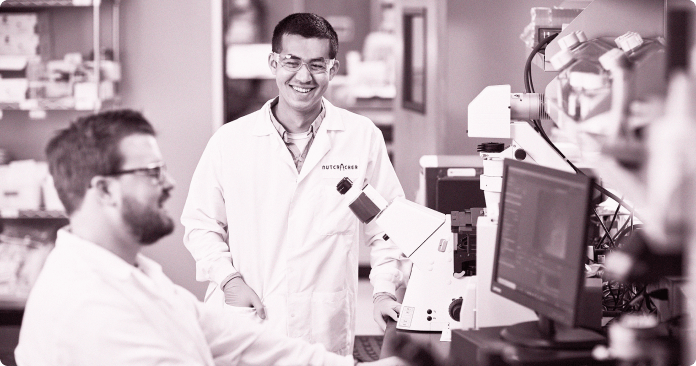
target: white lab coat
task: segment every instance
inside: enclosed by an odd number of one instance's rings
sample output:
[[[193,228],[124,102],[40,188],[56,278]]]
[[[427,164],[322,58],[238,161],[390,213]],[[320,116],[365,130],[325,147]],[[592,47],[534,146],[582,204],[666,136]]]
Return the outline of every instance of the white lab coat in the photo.
[[[61,229],[55,248],[49,256],[27,302],[18,346],[15,355],[18,365],[27,366],[69,365],[73,366],[146,365],[332,365],[353,365],[352,359],[329,353],[319,345],[312,345],[272,333],[247,319],[213,311],[205,306],[186,290],[172,283],[164,274],[158,264],[141,255],[137,257],[138,269],[105,249]]]
[[[388,201],[404,194],[389,160],[381,131],[367,118],[336,107],[324,99],[326,114],[307,156],[302,170],[298,174],[290,153],[269,118],[270,100],[262,109],[223,126],[212,136],[194,173],[181,220],[186,229],[184,242],[196,261],[196,278],[200,281],[211,281],[205,303],[232,312],[253,313],[247,308],[236,308],[224,305],[224,296],[218,285],[229,274],[239,271],[248,285],[259,295],[266,309],[267,317],[264,324],[292,337],[323,344],[331,351],[341,354],[351,354],[354,338],[359,239],[362,234],[364,242],[371,246],[371,280],[375,292],[393,292],[404,280],[400,251],[393,242],[381,239],[384,233],[374,224],[362,225],[349,208],[348,195],[339,194],[335,186],[346,176],[354,183],[352,190],[359,190],[369,183]]]

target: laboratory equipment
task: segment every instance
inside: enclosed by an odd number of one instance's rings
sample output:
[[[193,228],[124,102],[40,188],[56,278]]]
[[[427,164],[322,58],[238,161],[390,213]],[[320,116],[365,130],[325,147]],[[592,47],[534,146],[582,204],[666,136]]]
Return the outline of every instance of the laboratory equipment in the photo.
[[[483,172],[482,159],[477,155],[425,155],[420,158],[419,190],[415,202],[447,215],[453,211],[460,211],[476,207],[485,207],[484,193],[480,188],[480,177]]]
[[[500,190],[502,179],[502,163],[505,158],[513,158],[521,161],[532,162],[565,171],[573,171],[567,160],[545,141],[543,137],[528,121],[533,120],[549,120],[544,108],[544,95],[536,93],[511,93],[510,85],[487,86],[468,106],[468,137],[505,138],[511,139],[511,143],[507,148],[498,143],[483,144],[479,146],[479,152],[483,162],[483,172],[480,178],[480,186],[484,193],[488,212],[487,216],[494,220],[497,216]]]
[[[397,329],[420,331],[443,331],[451,329],[467,329],[474,326],[475,258],[475,224],[479,216],[483,213],[481,208],[474,208],[447,215],[410,201],[400,197],[388,202],[369,184],[360,191],[347,189],[345,182],[341,181],[336,188],[351,196],[348,200],[350,208],[363,223],[375,223],[386,232],[385,239],[394,241],[413,265],[397,323]]]
[[[603,183],[597,188],[627,209],[636,221],[644,225],[643,235],[655,256],[672,256],[683,252],[688,274],[696,265],[695,244],[694,177],[693,141],[696,136],[693,102],[696,89],[693,75],[695,55],[692,40],[694,3],[688,1],[594,0],[551,41],[534,61],[542,60],[542,70],[559,72],[538,98],[531,89],[520,95],[534,101],[526,109],[536,114],[516,119],[518,105],[506,99],[516,99],[504,85],[487,88],[470,104],[469,137],[500,137],[513,139],[510,147],[499,150],[481,150],[484,161],[483,185],[487,159],[495,164],[488,189],[492,193],[486,196],[489,215],[480,219],[477,227],[479,244],[476,324],[480,327],[496,326],[481,320],[505,307],[485,287],[484,268],[490,266],[488,248],[495,236],[490,231],[500,229],[497,215],[490,215],[492,206],[499,202],[487,199],[500,193],[495,184],[502,181],[501,161],[506,158],[527,161],[562,170],[591,172]],[[626,279],[636,269],[618,250],[607,256],[607,273]],[[682,363],[691,365],[696,357],[696,334],[692,331],[684,334],[686,348],[682,355]],[[521,138],[514,130],[517,125],[538,134],[528,139]],[[551,120],[550,140],[535,121]],[[536,146],[535,138],[546,147],[539,159],[529,149]],[[687,317],[692,323],[677,328],[678,339],[688,329],[694,329],[695,317]],[[686,281],[684,292],[693,294],[696,288],[696,277]],[[695,311],[691,303],[686,313]],[[479,300],[492,306],[481,307]],[[666,266],[668,262],[662,260],[659,265]]]
[[[501,157],[514,158],[518,160],[532,162],[565,171],[572,171],[565,159],[558,154],[542,137],[528,121],[533,120],[548,120],[549,117],[544,108],[544,95],[537,93],[511,93],[511,85],[496,85],[486,87],[468,106],[468,125],[467,129],[469,137],[497,138],[511,139],[511,145],[501,152]],[[484,175],[487,166],[484,161]]]
[[[472,309],[474,303],[475,277],[466,274],[466,269],[461,267],[471,265],[472,261],[461,257],[459,262],[455,263],[455,255],[456,241],[451,230],[452,224],[450,215],[445,215],[445,222],[418,250],[423,258],[427,258],[431,262],[425,268],[414,264],[408,282],[397,324],[397,329],[420,331],[444,331],[450,329],[467,329],[474,326],[474,315],[472,311],[461,309]],[[455,266],[459,266],[462,272],[455,272]],[[396,204],[393,209],[397,210],[400,204]]]
[[[523,322],[505,327],[501,333],[502,338],[511,342],[529,347],[548,348],[590,348],[606,339],[598,333],[580,327],[580,299],[583,293],[585,252],[588,241],[588,226],[592,205],[593,179],[587,176],[565,172],[533,164],[506,159],[504,163],[503,185],[501,195],[501,209],[499,217],[491,286],[491,291],[535,311],[539,316],[539,321]],[[598,321],[602,317],[600,311],[594,315]]]

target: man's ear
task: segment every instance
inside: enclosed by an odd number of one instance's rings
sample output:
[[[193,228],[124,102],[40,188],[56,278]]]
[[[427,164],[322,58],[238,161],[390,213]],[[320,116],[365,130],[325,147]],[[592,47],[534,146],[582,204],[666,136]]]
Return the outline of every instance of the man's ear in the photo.
[[[332,80],[335,75],[336,75],[338,71],[340,66],[340,62],[337,60],[335,60],[333,65],[329,71],[329,80]]]
[[[111,180],[106,177],[102,176],[94,176],[90,181],[90,189],[94,191],[99,201],[104,202],[108,204],[112,204],[115,202],[114,197],[114,187]]]
[[[268,62],[269,68],[274,76],[276,76],[278,64],[275,57],[274,53],[270,53],[268,57]]]

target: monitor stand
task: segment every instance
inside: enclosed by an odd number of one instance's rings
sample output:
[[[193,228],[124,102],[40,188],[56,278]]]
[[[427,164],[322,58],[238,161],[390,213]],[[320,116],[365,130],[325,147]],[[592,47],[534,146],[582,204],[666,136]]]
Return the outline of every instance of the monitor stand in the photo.
[[[545,317],[541,316],[538,321],[523,322],[505,327],[501,332],[501,337],[510,342],[519,345],[532,348],[561,349],[590,349],[599,344],[606,344],[606,337],[594,331],[581,328],[574,328],[565,326],[557,323]]]

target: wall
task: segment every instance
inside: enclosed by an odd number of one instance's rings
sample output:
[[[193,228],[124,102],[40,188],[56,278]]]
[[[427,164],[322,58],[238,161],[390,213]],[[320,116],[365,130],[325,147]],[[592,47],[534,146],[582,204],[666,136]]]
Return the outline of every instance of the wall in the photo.
[[[178,223],[188,191],[190,180],[199,158],[212,132],[211,2],[207,1],[170,0],[165,3],[157,1],[128,1],[122,1],[121,28],[122,61],[124,73],[122,85],[123,105],[142,111],[159,132],[159,144],[171,174],[178,183],[168,204],[169,211]],[[182,244],[183,226],[178,224],[173,234],[144,250],[145,254],[161,263],[166,274],[176,283],[189,289],[202,299],[207,284],[195,281],[195,264],[190,254]]]
[[[395,115],[394,130],[394,166],[408,200],[415,200],[418,186],[419,160],[420,156],[442,154],[442,142],[445,138],[443,134],[446,121],[444,117],[445,100],[442,96],[444,87],[448,83],[442,75],[446,65],[442,57],[445,53],[444,46],[447,40],[446,27],[446,0],[402,0],[397,3],[397,13],[402,14],[410,9],[425,9],[425,36],[426,40],[425,51],[425,109],[424,113],[403,108],[403,44],[399,45],[397,58],[396,79],[397,94],[394,106]],[[397,21],[397,35],[399,39],[403,39],[403,16],[399,15]]]

